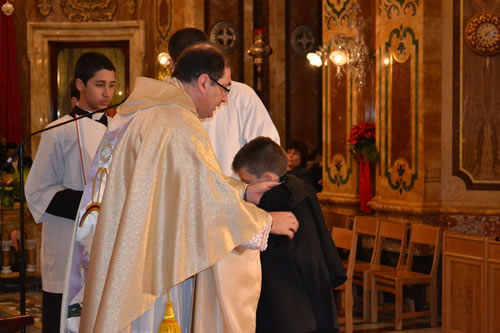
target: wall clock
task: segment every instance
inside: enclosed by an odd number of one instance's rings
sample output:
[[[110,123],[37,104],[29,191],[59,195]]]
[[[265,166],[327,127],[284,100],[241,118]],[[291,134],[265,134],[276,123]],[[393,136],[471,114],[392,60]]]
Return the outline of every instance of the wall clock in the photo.
[[[465,40],[469,48],[475,53],[486,56],[490,56],[500,52],[500,15],[492,12],[482,12],[473,16],[467,23],[464,34]]]

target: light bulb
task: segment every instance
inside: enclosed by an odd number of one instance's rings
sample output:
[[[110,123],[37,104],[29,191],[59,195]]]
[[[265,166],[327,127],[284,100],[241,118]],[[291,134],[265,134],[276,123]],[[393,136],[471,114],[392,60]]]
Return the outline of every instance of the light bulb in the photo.
[[[323,66],[322,65],[322,61],[321,54],[318,50],[317,52],[312,52],[307,54],[307,56],[306,56],[312,66],[319,67]]]
[[[158,53],[158,58],[157,58],[159,63],[163,66],[165,66],[168,62],[169,57],[168,53],[162,52],[159,55]]]
[[[342,66],[346,64],[347,62],[347,57],[344,51],[336,50],[332,52],[331,52],[329,56],[330,60],[336,65],[338,66]]]

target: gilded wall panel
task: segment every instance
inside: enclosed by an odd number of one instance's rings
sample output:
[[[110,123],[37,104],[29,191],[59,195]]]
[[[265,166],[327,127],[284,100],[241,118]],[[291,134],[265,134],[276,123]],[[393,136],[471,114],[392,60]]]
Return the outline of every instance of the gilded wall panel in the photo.
[[[158,46],[158,48],[167,47],[167,38],[171,32],[172,24],[172,0],[155,0],[155,28]]]
[[[412,110],[411,98],[407,98],[412,94],[411,67],[412,61],[409,59],[401,63],[396,60],[391,63],[391,79],[392,83],[397,83],[391,85],[392,89],[391,100],[391,110],[390,125],[392,137],[391,144],[389,164],[393,166],[397,159],[401,159],[405,160],[410,168],[414,165],[413,161],[411,136],[407,134],[412,133]]]
[[[287,134],[288,140],[281,143],[299,140],[307,145],[310,156],[322,146],[322,114],[321,110],[322,98],[321,94],[322,76],[320,68],[312,67],[306,59],[307,53],[316,51],[318,47],[322,43],[320,39],[322,26],[320,20],[322,16],[320,3],[303,0],[295,0],[287,6],[287,17],[285,23],[286,53],[285,59],[286,63],[286,104]]]
[[[384,143],[383,150],[383,173],[390,188],[402,194],[412,190],[418,177],[418,147],[419,143],[418,122],[419,107],[418,102],[418,78],[418,66],[419,44],[412,29],[401,25],[400,27],[392,30],[386,43],[383,56],[388,62],[384,67],[382,75],[385,95],[383,97],[385,101],[384,106],[385,110],[381,126],[385,130],[381,139]]]
[[[454,35],[454,54],[453,125],[453,175],[457,176],[462,179],[468,190],[500,191],[500,113],[498,112],[500,103],[500,94],[496,93],[500,84],[500,56],[496,55],[481,55],[472,51],[465,43],[464,33]],[[464,31],[467,22],[475,15],[482,12],[500,10],[500,5],[489,5],[478,2],[469,2],[463,0],[455,3],[454,31]]]
[[[430,68],[431,62],[425,64],[426,54],[432,54],[432,49],[425,49],[424,23],[427,15],[423,8],[434,8],[420,0],[378,0],[376,12],[376,69],[377,145],[380,155],[376,176],[377,194],[370,204],[378,216],[398,219],[402,218],[412,222],[421,223],[426,219],[424,215],[439,212],[439,202],[426,198],[427,193],[425,188],[426,182],[436,181],[429,177],[426,164],[440,156],[424,155],[426,142],[424,117],[441,113],[432,103],[436,99],[428,98],[429,103],[424,103],[429,92],[424,86],[424,81],[431,87],[434,82],[439,80],[439,75],[425,72],[425,68]]]
[[[366,110],[358,110],[359,105],[369,108],[365,103],[359,103],[358,98],[363,98],[363,93],[358,92],[357,85],[354,81],[352,73],[348,71],[339,75],[336,66],[327,59],[327,65],[323,67],[323,159],[324,163],[323,180],[323,191],[319,196],[327,210],[343,214],[352,214],[356,212],[359,200],[357,190],[358,184],[357,165],[349,149],[348,138],[353,125],[363,121]],[[355,38],[356,34],[355,28],[357,17],[361,3],[357,1],[347,0],[323,0],[323,45],[327,44],[335,35],[341,34]],[[369,8],[363,8],[362,12],[366,12],[367,16],[370,12]],[[364,29],[367,31],[360,30],[360,34],[364,34],[370,29]],[[328,46],[327,55],[332,50]],[[371,89],[367,84],[364,89]]]
[[[337,188],[344,187],[350,180],[353,170],[353,160],[348,148],[347,139],[349,131],[352,125],[352,114],[353,110],[352,97],[349,92],[352,86],[352,79],[343,76],[339,78],[335,78],[331,65],[326,72],[324,84],[329,97],[324,100],[326,110],[330,110],[325,115],[324,119],[325,153],[325,169],[328,182],[335,185]],[[335,102],[330,104],[330,100]]]

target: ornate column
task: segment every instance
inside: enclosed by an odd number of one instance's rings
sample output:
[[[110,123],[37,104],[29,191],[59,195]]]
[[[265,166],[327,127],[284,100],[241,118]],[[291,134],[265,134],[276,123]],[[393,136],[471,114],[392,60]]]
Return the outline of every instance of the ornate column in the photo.
[[[440,35],[429,30],[441,21],[441,12],[439,3],[415,1],[417,0],[395,1],[379,1],[377,12],[376,46],[377,50],[376,67],[377,105],[377,143],[380,156],[376,176],[377,195],[370,205],[379,215],[419,222],[426,220],[431,215],[439,213],[441,204],[441,152],[439,143],[441,139],[441,111],[440,107],[441,91]]]
[[[318,196],[322,204],[327,220],[330,214],[336,214],[353,216],[357,214],[359,209],[358,178],[358,166],[355,158],[349,151],[348,137],[352,126],[368,120],[373,111],[370,102],[371,91],[373,88],[369,73],[367,73],[365,81],[361,85],[356,76],[348,67],[339,75],[337,67],[328,58],[334,46],[330,42],[334,37],[340,35],[350,38],[355,38],[358,32],[366,41],[370,28],[362,25],[356,29],[356,20],[366,21],[361,18],[370,16],[370,6],[368,2],[346,0],[342,1],[323,0],[323,52],[326,52],[323,57],[323,190]]]

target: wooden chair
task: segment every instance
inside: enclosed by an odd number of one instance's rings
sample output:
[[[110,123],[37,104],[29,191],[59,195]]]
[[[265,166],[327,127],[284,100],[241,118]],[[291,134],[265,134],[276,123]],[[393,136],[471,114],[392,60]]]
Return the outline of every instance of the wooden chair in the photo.
[[[377,313],[377,302],[376,291],[385,291],[395,295],[395,330],[402,330],[403,318],[431,317],[431,327],[437,326],[437,317],[438,313],[437,304],[437,272],[440,255],[441,239],[441,228],[416,224],[412,226],[411,231],[407,262],[405,268],[402,270],[390,272],[374,272],[371,277],[372,283],[372,315]],[[403,289],[405,285],[416,285],[426,284],[430,290],[430,311],[412,311],[403,313],[403,306],[404,300]],[[415,249],[420,245],[426,245],[434,247],[432,267],[429,274],[412,271],[412,266]]]
[[[34,323],[34,317],[31,315],[19,315],[17,316],[10,317],[4,318],[0,318],[0,333],[11,333],[18,332],[23,328],[27,326],[35,324]]]
[[[368,236],[373,238],[373,248],[370,261],[365,261],[357,259],[356,258],[353,275],[353,284],[361,286],[363,289],[363,321],[369,321],[370,313],[370,302],[369,300],[370,294],[369,290],[371,285],[370,280],[370,273],[372,266],[376,264],[376,243],[378,239],[379,227],[379,218],[368,216],[355,216],[354,221],[355,226],[353,229],[359,239],[364,236]]]
[[[339,227],[348,229],[352,229],[352,217],[350,216],[338,214],[331,212],[330,212],[323,210],[323,214],[326,226],[330,231],[332,227]]]
[[[347,333],[351,333],[353,330],[353,321],[352,310],[353,304],[352,281],[354,267],[356,254],[357,240],[357,235],[352,230],[341,228],[333,227],[331,233],[333,239],[337,248],[342,249],[349,250],[349,255],[346,274],[347,278],[346,282],[333,290],[340,292],[342,296],[341,299],[342,304],[338,304],[339,307],[343,308],[344,312],[344,317],[339,317],[339,323],[345,323]]]
[[[379,225],[378,235],[376,239],[373,257],[374,255],[373,263],[370,262],[369,269],[365,271],[368,276],[367,280],[370,281],[372,276],[375,272],[394,272],[402,269],[405,257],[408,231],[408,223],[395,221],[384,220],[380,220]],[[398,258],[395,266],[381,264],[381,257],[384,246],[388,241],[396,241],[400,244],[397,248],[398,252]],[[371,290],[371,322],[376,323],[378,319],[378,310],[389,310],[395,307],[391,304],[373,308],[373,303],[378,304],[376,291]],[[372,300],[374,296],[376,300]]]

